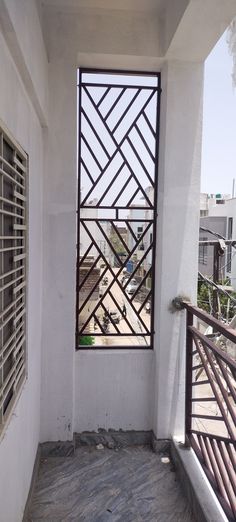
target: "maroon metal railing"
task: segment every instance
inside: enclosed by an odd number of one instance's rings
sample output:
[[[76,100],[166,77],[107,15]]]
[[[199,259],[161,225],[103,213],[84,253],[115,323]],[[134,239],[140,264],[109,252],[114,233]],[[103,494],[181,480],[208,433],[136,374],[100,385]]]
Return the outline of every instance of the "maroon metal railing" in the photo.
[[[191,445],[215,492],[230,522],[236,520],[236,361],[227,353],[228,349],[232,350],[236,343],[236,331],[222,323],[205,312],[186,302],[181,303],[187,312],[187,321],[186,386],[186,444]],[[205,333],[207,326],[212,326],[214,334],[212,338]]]

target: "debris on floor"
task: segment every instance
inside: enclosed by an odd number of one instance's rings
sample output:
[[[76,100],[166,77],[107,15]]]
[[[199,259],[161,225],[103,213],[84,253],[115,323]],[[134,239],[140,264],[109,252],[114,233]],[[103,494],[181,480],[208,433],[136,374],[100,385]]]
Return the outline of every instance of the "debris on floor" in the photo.
[[[97,444],[96,447],[97,450],[103,450],[104,449],[104,445],[100,443],[101,444]]]
[[[170,463],[170,459],[167,457],[162,457],[161,460],[162,463],[166,464]]]

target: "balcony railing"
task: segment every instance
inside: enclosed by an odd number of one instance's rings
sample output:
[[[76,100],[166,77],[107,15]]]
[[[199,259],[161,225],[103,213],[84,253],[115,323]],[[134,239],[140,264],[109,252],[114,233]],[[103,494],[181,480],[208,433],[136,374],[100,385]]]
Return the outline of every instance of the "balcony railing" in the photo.
[[[182,306],[186,309],[187,315],[186,335],[187,339],[186,368],[186,443],[192,447],[216,494],[226,515],[230,521],[236,521],[236,361],[227,353],[230,349],[232,354],[236,345],[236,331],[199,309],[184,301]]]

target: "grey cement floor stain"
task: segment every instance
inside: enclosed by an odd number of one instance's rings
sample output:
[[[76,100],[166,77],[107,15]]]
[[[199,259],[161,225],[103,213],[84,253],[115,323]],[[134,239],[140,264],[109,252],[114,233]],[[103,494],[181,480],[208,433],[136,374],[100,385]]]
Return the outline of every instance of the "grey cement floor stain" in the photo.
[[[162,464],[160,455],[154,454],[149,447],[138,447],[126,448],[116,451],[107,449],[99,450],[93,447],[78,448],[73,457],[53,457],[42,460],[29,515],[28,521],[64,522],[68,521],[89,522],[194,522],[188,502],[183,495],[175,474],[171,469],[171,464]]]

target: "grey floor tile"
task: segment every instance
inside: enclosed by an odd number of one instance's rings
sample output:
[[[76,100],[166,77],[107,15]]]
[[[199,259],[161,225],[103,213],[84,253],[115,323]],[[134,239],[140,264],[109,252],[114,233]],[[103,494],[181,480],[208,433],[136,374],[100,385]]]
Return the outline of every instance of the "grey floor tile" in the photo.
[[[89,447],[77,449],[74,457],[52,457],[42,460],[28,520],[34,522],[44,521],[53,522],[65,522],[69,521],[86,522],[193,522],[190,508],[176,479],[176,475],[171,469],[171,464],[163,464],[159,455],[154,454],[148,447],[138,447],[126,448],[116,451],[107,449],[99,450]]]

